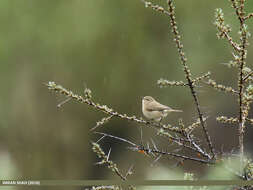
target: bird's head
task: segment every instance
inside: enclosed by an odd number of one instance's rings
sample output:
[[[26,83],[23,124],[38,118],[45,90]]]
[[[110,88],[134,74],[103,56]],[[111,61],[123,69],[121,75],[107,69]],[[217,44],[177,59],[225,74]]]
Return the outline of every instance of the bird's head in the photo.
[[[142,98],[143,103],[146,103],[144,104],[148,103],[147,104],[151,102],[155,101],[156,100],[152,97],[150,96],[146,96]]]

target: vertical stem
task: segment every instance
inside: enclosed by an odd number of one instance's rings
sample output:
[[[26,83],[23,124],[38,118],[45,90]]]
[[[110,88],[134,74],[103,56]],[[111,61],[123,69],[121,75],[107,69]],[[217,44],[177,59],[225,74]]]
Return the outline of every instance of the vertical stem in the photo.
[[[244,89],[243,71],[245,64],[246,55],[247,35],[245,29],[244,30],[245,21],[244,14],[245,16],[244,7],[245,0],[235,1],[237,0],[231,0],[233,8],[235,9],[236,13],[237,16],[240,23],[240,42],[241,40],[240,48],[241,48],[239,53],[240,55],[239,64],[238,79],[239,99],[239,123],[238,130],[239,146],[241,171],[243,168],[244,146],[244,132],[246,117],[245,110],[245,106],[243,101]]]
[[[174,10],[175,8],[172,2],[172,0],[168,0],[168,9],[170,20],[170,24],[172,28],[172,32],[174,35],[174,37],[178,51],[182,65],[183,65],[183,69],[185,73],[185,76],[188,82],[189,87],[194,100],[194,102],[196,106],[197,112],[199,116],[200,122],[206,138],[207,142],[212,154],[214,159],[216,159],[216,155],[207,129],[204,121],[202,112],[200,110],[199,101],[196,92],[194,88],[193,81],[192,81],[190,69],[188,67],[186,63],[187,61],[187,59],[183,50],[183,45],[181,41],[181,37],[178,30],[177,24],[175,18],[175,12]]]
[[[244,112],[243,94],[244,85],[243,74],[243,70],[245,63],[244,56],[245,58],[245,45],[246,43],[243,37],[242,38],[242,50],[240,54],[241,57],[240,62],[240,68],[239,73],[240,71],[239,78],[239,85],[238,83],[239,91],[239,125],[238,129],[239,137],[239,146],[240,156],[241,170],[243,167],[244,147],[244,136],[245,120],[246,120]],[[242,33],[242,29],[241,27],[241,31]]]

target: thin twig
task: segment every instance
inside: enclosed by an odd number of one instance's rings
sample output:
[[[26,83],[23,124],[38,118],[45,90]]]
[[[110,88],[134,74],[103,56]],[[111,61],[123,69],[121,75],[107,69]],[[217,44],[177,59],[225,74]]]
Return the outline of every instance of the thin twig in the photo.
[[[241,51],[241,48],[238,46],[239,45],[234,42],[233,41],[231,36],[228,36],[230,35],[226,32],[223,32],[223,33],[225,37],[234,49],[236,51]]]
[[[246,75],[243,79],[244,82],[246,82],[249,77],[252,76],[253,72],[252,70],[251,72]]]
[[[140,150],[144,151],[148,154],[152,152],[153,153],[160,155],[166,155],[171,156],[177,158],[181,158],[186,160],[190,160],[205,164],[215,164],[215,162],[211,160],[207,160],[191,157],[186,156],[184,155],[168,152],[152,149],[150,149],[142,147],[132,147],[131,149],[136,151],[140,151]]]
[[[138,145],[130,141],[123,138],[122,138],[115,136],[104,133],[98,132],[93,132],[96,134],[100,134],[106,137],[108,137],[113,138],[119,140],[123,142],[125,142],[134,146],[138,146]]]
[[[244,17],[244,21],[245,20],[249,19],[253,17],[253,13],[252,13],[248,14],[248,15]]]
[[[63,105],[72,99],[70,97],[65,100],[61,102],[57,105],[57,108],[61,108],[62,106]]]
[[[99,120],[96,124],[96,126],[95,126],[89,130],[92,131],[93,131],[107,122],[113,117],[111,114],[110,116],[103,118],[100,122]]]
[[[134,165],[131,165],[126,174],[125,177],[126,178],[133,173],[132,171],[134,167]]]

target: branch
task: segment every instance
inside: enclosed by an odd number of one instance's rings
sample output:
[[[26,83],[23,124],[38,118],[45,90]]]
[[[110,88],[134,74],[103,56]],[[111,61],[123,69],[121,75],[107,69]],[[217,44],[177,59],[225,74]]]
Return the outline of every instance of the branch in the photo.
[[[252,76],[253,72],[252,70],[251,72],[246,75],[243,79],[244,82],[246,82],[248,78]]]
[[[248,14],[248,15],[244,17],[244,21],[245,20],[249,19],[253,17],[253,13],[252,13]]]
[[[101,105],[92,101],[90,98],[83,97],[74,93],[71,91],[64,88],[60,85],[58,85],[54,82],[48,82],[48,84],[47,85],[49,90],[53,90],[54,92],[59,93],[78,102],[87,104],[88,105],[99,111],[103,112],[108,115],[109,115],[123,119],[130,121],[133,121],[138,123],[143,124],[147,127],[157,128],[155,129],[160,130],[168,131],[176,133],[183,135],[183,132],[176,127],[172,127],[171,125],[166,125],[158,123],[156,123],[144,120],[142,118],[138,118],[135,116],[128,116],[125,114],[121,114],[117,112],[105,105]]]
[[[157,83],[160,87],[175,86],[189,86],[189,84],[182,81],[169,81],[165,79],[162,79],[162,78],[158,80]],[[212,73],[208,72],[206,73],[201,76],[197,77],[193,79],[192,80],[192,84],[195,85],[196,83],[201,81],[205,79],[205,78],[209,78],[211,74]]]
[[[172,28],[172,32],[174,35],[174,37],[179,54],[181,62],[183,66],[183,71],[184,69],[186,79],[187,79],[190,90],[194,100],[197,111],[199,116],[200,122],[204,132],[208,145],[211,151],[214,158],[216,158],[216,155],[214,149],[204,121],[202,112],[200,111],[200,107],[198,98],[196,92],[194,88],[194,83],[191,77],[191,73],[186,63],[187,61],[187,59],[183,50],[183,45],[181,41],[181,37],[179,34],[179,33],[175,17],[175,8],[173,4],[172,0],[168,0],[168,9],[170,20],[170,24]]]
[[[203,83],[207,84],[220,91],[222,91],[233,94],[238,95],[239,95],[239,92],[235,90],[231,87],[227,87],[223,85],[219,84],[217,84],[214,80],[210,79],[206,82]]]
[[[231,117],[229,118],[225,116],[220,116],[216,118],[216,120],[222,123],[234,124],[239,122],[238,119],[238,118]]]
[[[97,163],[100,165],[104,164],[108,166],[107,167],[117,174],[122,180],[126,180],[126,177],[123,176],[119,170],[116,164],[110,160],[109,159],[110,150],[108,155],[106,155],[99,145],[99,144],[93,142],[92,145],[92,150],[96,153],[99,158],[101,158],[101,161]]]
[[[183,66],[183,71],[184,69],[186,80],[187,78],[187,82],[185,85],[184,83],[180,81],[177,83],[172,83],[163,79],[158,82],[159,83],[163,85],[163,83],[168,84],[166,85],[175,84],[179,84],[175,86],[183,86],[188,85],[189,87],[194,100],[199,117],[200,121],[202,127],[209,147],[211,151],[214,158],[216,158],[215,152],[209,135],[206,127],[204,121],[202,112],[200,110],[199,101],[197,97],[196,92],[194,88],[194,79],[191,78],[191,73],[186,63],[187,59],[183,50],[183,45],[181,41],[181,35],[180,37],[175,17],[175,12],[174,10],[175,8],[172,2],[172,0],[168,0],[168,11],[166,11],[161,7],[150,2],[144,0],[140,0],[146,5],[144,6],[149,7],[153,9],[153,10],[160,11],[170,17],[170,24],[172,28],[172,33],[174,34],[174,38],[179,54],[181,62]]]
[[[186,86],[189,84],[182,82],[184,81],[169,81],[165,79],[159,79],[157,82],[157,83],[160,87],[175,86]]]
[[[113,116],[143,124],[146,126],[150,126],[150,124],[158,130],[158,134],[168,137],[169,139],[170,140],[177,143],[182,142],[187,142],[194,145],[195,148],[189,146],[185,146],[185,143],[181,143],[183,147],[184,146],[189,149],[193,150],[201,154],[205,157],[211,158],[210,157],[210,156],[201,149],[199,145],[192,139],[189,136],[186,131],[176,128],[178,127],[173,127],[169,125],[162,125],[155,123],[151,123],[142,119],[138,119],[134,116],[130,117],[125,114],[120,114],[112,109],[107,107],[106,105],[102,105],[94,103],[90,98],[91,94],[85,98],[81,96],[74,94],[73,92],[66,89],[61,86],[56,84],[53,82],[49,82],[47,85],[49,89],[64,95],[67,97],[75,100],[82,103],[86,103],[88,105],[93,107],[98,110],[103,112],[109,115],[109,117],[104,118],[100,121],[98,122],[96,126],[91,129],[92,130],[100,126],[112,118]],[[133,145],[137,146],[137,145],[131,142],[121,138],[110,135],[103,133],[96,132],[94,133],[102,134],[109,137],[115,138],[122,141],[127,142]],[[177,137],[173,137],[172,135],[168,133],[168,131],[176,133],[186,137],[186,138]]]
[[[242,168],[244,153],[244,147],[243,142],[244,136],[244,132],[246,117],[243,112],[244,108],[243,101],[244,81],[243,76],[243,70],[246,63],[245,61],[246,57],[246,50],[248,33],[247,30],[247,25],[246,27],[245,23],[244,14],[245,16],[244,5],[245,1],[243,0],[240,1],[239,6],[237,1],[233,0],[231,0],[232,4],[232,6],[235,10],[237,16],[240,23],[240,39],[241,43],[240,46],[241,48],[239,62],[238,80],[239,98],[239,124],[238,128],[239,140],[239,146],[241,158],[241,168]]]
[[[180,158],[185,160],[189,160],[205,164],[215,164],[215,162],[210,160],[205,160],[197,158],[185,156],[186,155],[182,155],[174,153],[162,151],[155,149],[140,147],[136,148],[138,147],[134,147],[130,149],[133,149],[131,150],[138,151],[143,151],[147,154],[154,153],[160,155],[166,155],[171,156],[176,158]]]
[[[217,8],[219,9],[216,9],[216,11],[215,15],[216,19],[214,24],[216,25],[217,29],[219,32],[217,33],[217,37],[220,38],[224,38],[222,39],[226,38],[230,44],[234,49],[234,50],[238,52],[242,50],[241,49],[235,42],[234,43],[231,36],[229,36],[229,33],[231,30],[230,26],[225,24],[224,19],[224,15],[221,8]]]

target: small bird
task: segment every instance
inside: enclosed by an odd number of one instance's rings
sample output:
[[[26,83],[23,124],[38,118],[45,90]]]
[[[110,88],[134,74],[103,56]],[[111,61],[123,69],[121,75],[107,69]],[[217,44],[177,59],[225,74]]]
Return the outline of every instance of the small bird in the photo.
[[[162,119],[168,115],[168,113],[173,112],[183,112],[180,110],[176,110],[169,107],[161,104],[154,99],[153,97],[149,96],[144,96],[142,100],[142,111],[144,116],[148,119],[155,120],[157,122],[161,122]]]

